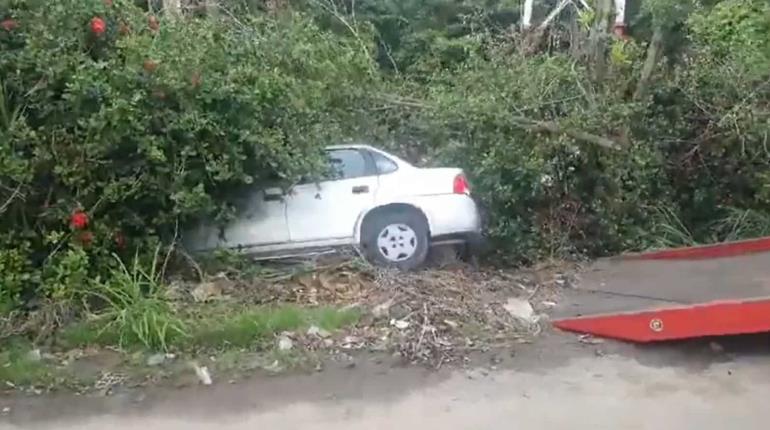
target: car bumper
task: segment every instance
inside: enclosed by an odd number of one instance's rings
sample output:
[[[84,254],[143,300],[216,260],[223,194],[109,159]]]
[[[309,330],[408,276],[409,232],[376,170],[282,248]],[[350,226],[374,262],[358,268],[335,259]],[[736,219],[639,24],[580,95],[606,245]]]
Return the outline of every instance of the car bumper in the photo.
[[[423,211],[428,219],[432,237],[450,236],[474,234],[480,235],[482,228],[481,216],[477,205],[470,196],[464,195],[449,194],[447,195],[429,196],[422,198],[418,205]]]

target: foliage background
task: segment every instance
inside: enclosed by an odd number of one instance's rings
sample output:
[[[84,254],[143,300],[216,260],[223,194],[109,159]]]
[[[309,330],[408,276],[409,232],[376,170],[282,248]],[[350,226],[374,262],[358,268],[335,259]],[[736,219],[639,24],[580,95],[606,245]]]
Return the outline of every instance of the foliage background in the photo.
[[[47,301],[89,304],[88,292],[110,283],[120,268],[111,254],[154,260],[157,243],[169,244],[178,237],[179,226],[199,217],[228,218],[231,198],[244,188],[266,179],[291,180],[319,169],[321,147],[343,139],[366,139],[399,152],[422,164],[455,164],[466,169],[488,216],[488,232],[501,256],[521,263],[548,256],[602,255],[622,251],[741,238],[770,233],[770,5],[762,0],[683,1],[659,0],[630,3],[629,40],[610,38],[608,28],[595,30],[602,14],[586,14],[569,7],[539,39],[518,31],[520,3],[514,0],[340,0],[187,2],[183,16],[159,9],[163,2],[80,0],[4,0],[0,5],[0,19],[14,21],[16,28],[0,32],[0,308],[35,307]],[[90,216],[89,240],[68,225],[71,214],[82,209]],[[94,16],[104,17],[108,32],[97,38],[87,25]],[[535,13],[540,19],[554,2],[542,1]],[[158,16],[159,30],[152,30],[149,16]]]

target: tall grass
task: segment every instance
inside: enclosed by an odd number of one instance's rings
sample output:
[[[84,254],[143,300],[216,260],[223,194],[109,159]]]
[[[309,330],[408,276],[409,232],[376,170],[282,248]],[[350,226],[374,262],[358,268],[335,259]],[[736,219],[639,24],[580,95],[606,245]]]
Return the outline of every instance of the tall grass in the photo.
[[[97,317],[103,324],[99,335],[106,333],[115,334],[121,347],[139,344],[147,348],[157,350],[167,350],[173,339],[188,336],[185,324],[175,313],[165,296],[165,290],[159,268],[158,247],[148,269],[143,266],[138,255],[134,257],[131,267],[126,266],[122,260],[116,256],[118,267],[112,270],[107,282],[100,283],[93,294],[105,302],[106,307]]]
[[[698,243],[695,237],[679,216],[673,209],[665,207],[657,207],[655,210],[654,236],[653,247],[660,248],[665,248],[697,245]]]
[[[770,214],[750,209],[726,208],[727,215],[724,218],[715,223],[713,229],[717,237],[721,240],[726,241],[730,241],[754,238],[770,235]]]

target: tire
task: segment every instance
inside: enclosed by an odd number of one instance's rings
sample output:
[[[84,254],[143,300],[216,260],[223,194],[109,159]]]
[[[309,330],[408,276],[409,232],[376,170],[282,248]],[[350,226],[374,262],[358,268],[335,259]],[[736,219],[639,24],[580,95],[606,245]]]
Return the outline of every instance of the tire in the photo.
[[[396,268],[404,271],[413,270],[423,265],[427,259],[430,239],[429,228],[425,219],[419,212],[408,210],[392,210],[374,214],[371,219],[366,221],[362,229],[361,244],[365,255],[371,263],[379,266]]]

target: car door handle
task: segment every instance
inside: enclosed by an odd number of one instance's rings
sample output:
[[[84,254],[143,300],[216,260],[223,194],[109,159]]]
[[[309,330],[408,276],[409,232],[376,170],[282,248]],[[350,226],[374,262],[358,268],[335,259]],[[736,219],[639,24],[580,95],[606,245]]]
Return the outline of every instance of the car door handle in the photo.
[[[369,187],[365,185],[360,185],[362,186],[354,186],[352,189],[352,193],[355,194],[359,194],[368,193],[369,191]]]

